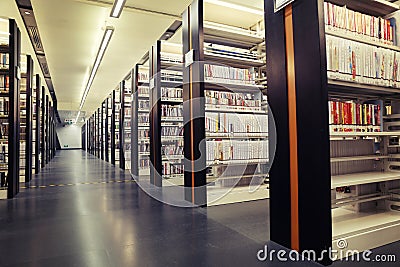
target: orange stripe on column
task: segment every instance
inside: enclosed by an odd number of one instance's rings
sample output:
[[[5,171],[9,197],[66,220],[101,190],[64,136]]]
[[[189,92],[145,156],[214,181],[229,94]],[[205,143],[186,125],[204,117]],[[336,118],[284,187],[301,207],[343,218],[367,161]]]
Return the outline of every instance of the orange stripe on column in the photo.
[[[196,203],[195,202],[195,172],[194,174],[195,169],[194,144],[194,132],[193,111],[193,70],[192,65],[190,66],[189,67],[189,89],[190,87],[189,96],[190,113],[191,145],[191,184],[192,182],[191,190],[192,204]],[[188,7],[188,8],[189,38],[189,51],[192,50],[193,45],[192,40],[191,18],[191,6]]]
[[[293,20],[292,5],[290,5],[285,8],[285,25],[286,47],[287,78],[288,88],[289,130],[290,160],[290,180],[291,202],[291,243],[292,249],[299,251],[299,218],[298,195],[298,172],[297,129],[296,97],[295,70],[294,47],[293,24]]]

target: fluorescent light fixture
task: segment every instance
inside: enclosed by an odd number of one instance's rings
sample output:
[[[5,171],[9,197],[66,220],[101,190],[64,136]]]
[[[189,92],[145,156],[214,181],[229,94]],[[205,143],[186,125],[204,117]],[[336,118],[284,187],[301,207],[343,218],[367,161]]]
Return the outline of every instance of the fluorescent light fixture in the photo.
[[[110,16],[114,18],[119,18],[121,14],[126,1],[127,0],[115,0]]]
[[[94,79],[104,55],[112,36],[114,31],[114,27],[107,27],[104,34],[101,44],[96,57],[95,62],[92,68],[86,87],[82,97],[80,107],[79,109],[81,110],[85,102],[91,86],[94,80]]]
[[[205,0],[205,2],[233,9],[250,13],[258,15],[264,15],[264,11],[263,10],[255,9],[227,2],[218,0]]]
[[[78,114],[75,120],[75,123],[73,124],[77,124],[79,118],[81,113],[80,109],[78,113]]]

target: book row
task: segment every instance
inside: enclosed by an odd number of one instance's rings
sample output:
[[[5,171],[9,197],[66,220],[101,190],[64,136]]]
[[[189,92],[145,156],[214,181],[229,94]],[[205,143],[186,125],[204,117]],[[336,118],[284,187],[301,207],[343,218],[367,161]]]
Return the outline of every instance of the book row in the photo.
[[[148,159],[140,159],[139,162],[139,168],[144,169],[149,168],[150,164],[150,160]]]
[[[268,116],[260,114],[252,115],[254,114],[246,114],[224,113],[211,113],[206,113],[205,124],[206,132],[215,133],[268,133]]]
[[[253,68],[247,69],[243,69],[231,67],[214,65],[208,64],[204,64],[205,80],[210,82],[242,84],[248,84],[255,85],[256,74]]]
[[[147,130],[139,129],[138,132],[138,138],[147,138],[151,137],[149,135],[149,130]]]
[[[183,106],[181,105],[174,106],[172,105],[161,105],[161,116],[166,117],[182,117],[183,115]]]
[[[9,90],[9,76],[4,75],[0,75],[0,90],[7,91]]]
[[[9,67],[9,54],[5,53],[0,53],[0,69],[8,69]]]
[[[223,140],[221,141],[209,141],[206,143],[207,155],[207,161],[210,162],[217,160],[223,161],[234,160],[242,160],[263,159],[268,160],[268,154],[269,156],[268,147],[268,141],[246,141],[246,142],[234,140]]]
[[[248,107],[252,110],[261,110],[261,101],[256,99],[254,94],[246,93],[227,92],[206,90],[205,93],[205,100],[206,104],[212,105],[235,106],[244,107]]]
[[[183,56],[178,54],[169,53],[163,52],[161,52],[161,60],[165,62],[180,63],[184,62],[183,61]]]
[[[139,125],[141,123],[149,123],[149,114],[139,114],[138,117],[138,121]]]
[[[171,162],[163,162],[162,167],[162,174],[165,175],[176,175],[183,174],[184,172],[184,168],[183,164],[179,164]]]
[[[9,134],[9,125],[7,124],[1,123],[0,126],[0,139],[7,139],[7,138]]]
[[[361,83],[384,86],[399,86],[400,78],[399,64],[400,56],[400,52],[365,44],[360,43],[345,39],[331,36],[327,36],[327,63],[328,77],[334,79],[339,79],[347,81],[353,81]]]
[[[173,144],[163,145],[162,148],[162,155],[169,156],[179,155],[183,155],[183,140],[181,141],[175,141],[175,143]]]
[[[139,154],[140,153],[146,153],[148,152],[149,154],[150,150],[150,144],[142,142],[139,142],[138,147]]]
[[[139,100],[138,103],[138,108],[142,110],[149,110],[150,108],[150,101],[148,100]]]
[[[368,15],[349,9],[345,6],[338,6],[331,3],[324,2],[324,9],[325,25],[331,27],[335,29],[339,29],[344,30],[351,33],[355,33],[365,38],[369,38],[374,41],[381,41],[385,43],[393,44],[395,37],[394,38],[395,24],[395,19],[385,19]]]
[[[9,99],[7,98],[0,98],[0,116],[7,116],[9,113]]]
[[[183,127],[177,125],[175,126],[163,126],[161,129],[161,135],[164,136],[183,136]]]
[[[376,104],[362,104],[351,101],[344,102],[340,101],[328,101],[330,132],[359,132],[370,131],[379,132],[381,129],[381,106]]]
[[[183,89],[179,88],[172,88],[162,87],[161,90],[161,96],[164,98],[182,98]]]
[[[143,72],[139,72],[138,75],[138,80],[139,82],[148,83],[149,81],[149,73]]]
[[[161,79],[162,81],[183,82],[182,72],[181,71],[163,70],[161,72]]]
[[[139,86],[138,89],[138,95],[140,96],[144,96],[149,97],[149,87],[143,86]]]
[[[0,163],[8,163],[8,146],[7,144],[3,144],[2,146],[1,144],[0,159]]]

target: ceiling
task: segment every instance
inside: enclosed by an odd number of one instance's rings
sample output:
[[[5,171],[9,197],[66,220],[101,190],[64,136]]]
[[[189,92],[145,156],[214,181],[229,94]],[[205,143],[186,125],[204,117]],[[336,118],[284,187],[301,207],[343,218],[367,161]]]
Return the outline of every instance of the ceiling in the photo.
[[[89,74],[90,69],[93,64],[106,26],[110,25],[114,27],[115,31],[98,71],[83,108],[89,116],[110,93],[149,49],[155,42],[175,20],[180,18],[183,11],[190,4],[192,0],[169,0],[167,5],[165,0],[127,0],[124,11],[119,19],[110,18],[109,16],[114,0],[31,0],[41,37],[58,101],[58,110],[78,110],[82,96]],[[262,16],[236,11],[222,7],[206,4],[205,11],[205,16],[207,20],[243,27],[250,27],[260,20]],[[263,0],[250,0],[245,3],[249,6],[261,9],[263,4]],[[1,15],[3,15],[2,5],[4,1],[9,3],[15,0],[0,0]],[[227,0],[241,5],[240,0]],[[14,2],[13,9],[17,10]]]

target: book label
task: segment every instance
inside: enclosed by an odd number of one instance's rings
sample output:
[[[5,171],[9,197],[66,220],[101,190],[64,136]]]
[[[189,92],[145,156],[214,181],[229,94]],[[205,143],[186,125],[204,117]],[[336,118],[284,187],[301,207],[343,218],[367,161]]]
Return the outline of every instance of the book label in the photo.
[[[185,55],[185,67],[188,67],[194,63],[194,51],[193,49],[191,50],[187,53]]]

